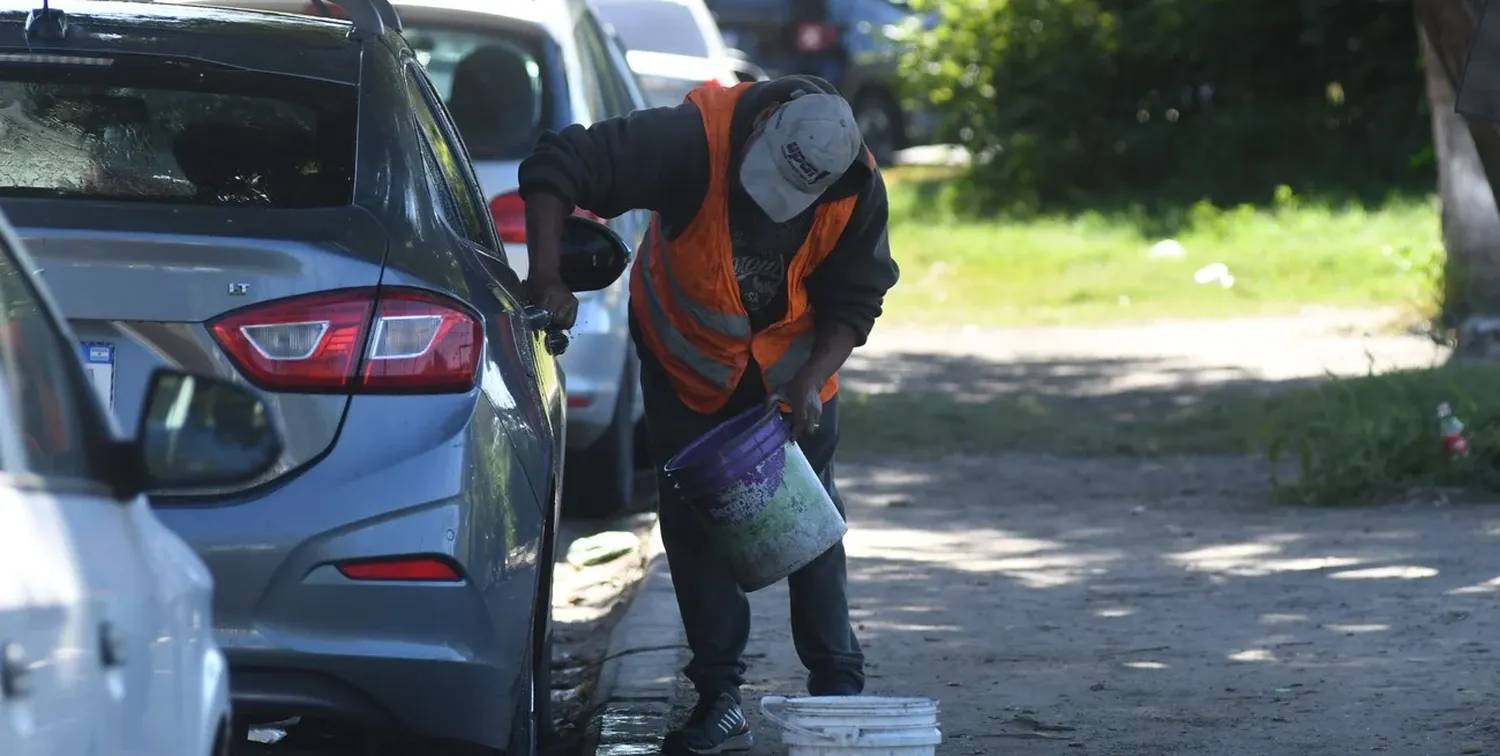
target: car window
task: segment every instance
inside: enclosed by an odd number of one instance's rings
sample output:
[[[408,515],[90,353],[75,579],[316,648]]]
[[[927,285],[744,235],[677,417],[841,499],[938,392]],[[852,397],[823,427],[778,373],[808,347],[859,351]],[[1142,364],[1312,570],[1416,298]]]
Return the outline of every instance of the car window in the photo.
[[[146,62],[115,60],[109,65],[65,64],[0,65],[0,196],[107,199],[182,204],[243,205],[298,208],[348,205],[353,198],[357,95],[354,87],[276,75],[223,70],[182,61]]]
[[[418,139],[422,162],[422,170],[429,183],[431,190],[438,200],[439,209],[448,227],[456,233],[462,234],[465,224],[459,204],[450,186],[445,179],[434,150],[425,135]]]
[[[581,20],[574,26],[574,40],[580,59],[581,74],[584,97],[591,112],[591,119],[600,119],[609,117],[611,109],[606,101],[601,74],[606,57],[602,47],[602,41],[585,21]]]
[[[499,251],[500,247],[492,217],[487,211],[483,192],[473,168],[472,158],[448,111],[443,105],[443,100],[428,78],[413,70],[412,77],[425,99],[443,137],[443,143],[448,148],[441,151],[440,166],[450,174],[450,181],[460,196],[461,208],[473,207],[477,209],[477,226],[478,236],[472,240],[486,249]]]
[[[595,83],[599,90],[601,109],[598,117],[602,118],[626,115],[634,109],[628,90],[619,75],[619,69],[611,53],[611,47],[603,30],[591,14],[583,14],[577,27],[581,46],[586,52],[586,65],[594,68]]]
[[[542,40],[525,35],[409,24],[403,32],[441,100],[445,103],[471,158],[478,160],[520,160],[528,154],[544,128],[557,128],[542,67]]]
[[[449,192],[456,207],[459,223],[454,229],[476,244],[491,250],[498,250],[492,222],[483,203],[480,199],[463,146],[449,136],[433,101],[437,95],[426,87],[420,75],[412,68],[407,73],[408,98],[422,133],[438,164],[439,178]]]
[[[628,49],[697,57],[709,57],[709,47],[691,9],[686,5],[668,0],[603,0],[595,4],[601,20],[613,27]]]
[[[90,345],[69,345],[51,318],[10,248],[11,242],[0,236],[0,369],[4,374],[3,385],[9,389],[3,400],[8,402],[9,415],[18,423],[27,458],[26,471],[47,477],[90,479],[94,472],[92,449],[94,433],[88,424],[98,420],[81,404],[89,400],[79,374],[70,372],[69,362],[80,359],[68,349],[87,349]]]

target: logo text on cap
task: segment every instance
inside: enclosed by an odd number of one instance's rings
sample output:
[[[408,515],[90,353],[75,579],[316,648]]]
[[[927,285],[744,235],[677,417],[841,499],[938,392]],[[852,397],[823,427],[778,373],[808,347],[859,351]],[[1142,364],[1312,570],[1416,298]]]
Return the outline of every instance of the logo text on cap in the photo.
[[[800,148],[800,142],[792,141],[785,144],[782,149],[782,154],[785,160],[806,180],[809,185],[815,184],[830,175],[829,171],[820,169],[811,164]]]

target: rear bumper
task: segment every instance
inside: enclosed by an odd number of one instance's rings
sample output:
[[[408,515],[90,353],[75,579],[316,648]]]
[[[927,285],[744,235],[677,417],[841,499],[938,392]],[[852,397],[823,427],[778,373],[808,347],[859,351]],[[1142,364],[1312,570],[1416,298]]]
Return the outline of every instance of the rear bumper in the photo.
[[[215,577],[215,635],[229,662],[231,695],[236,714],[266,722],[294,715],[327,717],[364,726],[504,747],[526,663],[538,583],[542,512],[504,434],[495,434],[499,420],[484,400],[462,395],[442,397],[355,397],[340,440],[329,456],[280,488],[253,500],[226,505],[157,507],[157,516],[196,549]],[[354,581],[333,565],[349,560],[412,554],[442,555],[459,566],[463,581],[446,583]]]

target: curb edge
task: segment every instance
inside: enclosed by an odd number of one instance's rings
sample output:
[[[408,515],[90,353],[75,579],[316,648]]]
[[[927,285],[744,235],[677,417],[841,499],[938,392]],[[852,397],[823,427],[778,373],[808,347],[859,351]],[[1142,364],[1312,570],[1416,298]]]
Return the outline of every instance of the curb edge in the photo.
[[[583,752],[597,754],[656,752],[661,746],[676,693],[678,673],[686,655],[685,640],[658,524],[652,527],[645,571],[628,608],[611,633],[605,657],[595,688],[595,700],[600,702],[589,729],[595,742]]]

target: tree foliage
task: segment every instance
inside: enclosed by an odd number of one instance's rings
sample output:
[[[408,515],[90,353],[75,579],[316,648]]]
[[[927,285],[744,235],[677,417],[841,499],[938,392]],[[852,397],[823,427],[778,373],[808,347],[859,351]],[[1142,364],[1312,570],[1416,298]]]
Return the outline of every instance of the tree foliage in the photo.
[[[1432,188],[1431,137],[1410,0],[924,0],[939,18],[902,61],[912,94],[929,99],[944,117],[945,131],[979,157],[971,179],[976,196],[991,207],[1187,203],[1207,198],[1217,204],[1270,201],[1277,186],[1289,186],[1297,194],[1375,200],[1395,190]]]

